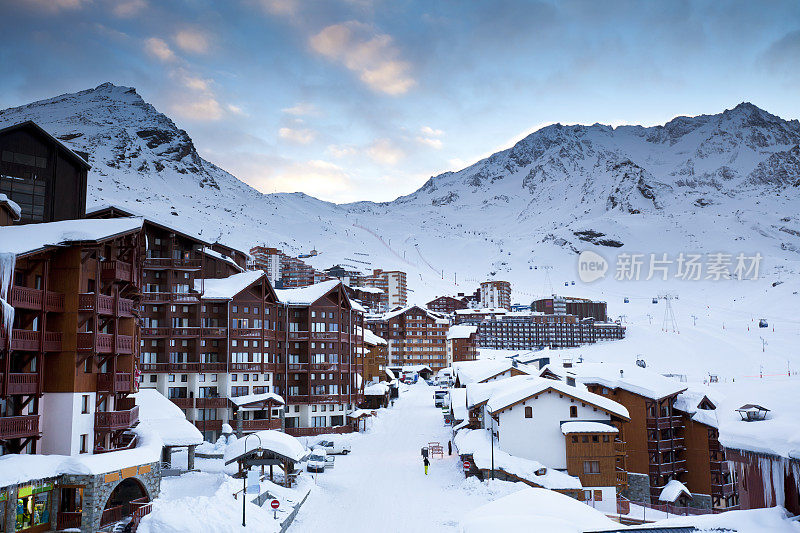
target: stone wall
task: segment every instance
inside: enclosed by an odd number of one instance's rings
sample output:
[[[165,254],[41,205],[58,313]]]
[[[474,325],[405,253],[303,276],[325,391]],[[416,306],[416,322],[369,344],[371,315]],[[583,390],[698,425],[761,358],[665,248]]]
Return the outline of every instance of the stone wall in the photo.
[[[710,495],[698,494],[693,493],[693,497],[689,504],[692,507],[704,509],[711,509],[712,505],[712,500]]]
[[[631,501],[636,502],[650,502],[650,487],[649,476],[646,474],[634,473],[628,472],[628,488],[622,492],[622,495]]]

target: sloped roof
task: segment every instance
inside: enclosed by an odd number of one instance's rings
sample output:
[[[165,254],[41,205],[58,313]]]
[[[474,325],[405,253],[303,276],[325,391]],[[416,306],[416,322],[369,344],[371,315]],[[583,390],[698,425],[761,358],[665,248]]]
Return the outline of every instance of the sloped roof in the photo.
[[[201,280],[197,278],[194,282],[194,288],[197,292],[203,289],[203,299],[231,299],[258,281],[262,278],[267,279],[263,271],[255,270],[238,273],[225,278]]]
[[[559,364],[547,365],[542,371],[549,369],[557,375],[562,376],[567,372],[572,372],[581,383],[588,384],[596,384],[612,389],[621,389],[650,399],[657,400],[680,393],[688,389],[687,385],[666,377],[653,371],[632,364],[600,363],[581,362],[573,364],[571,368],[565,368]]]
[[[247,439],[238,439],[226,447],[223,460],[225,464],[229,464],[251,453],[261,450],[268,451],[286,458],[292,461],[298,462],[305,458],[308,452],[305,446],[296,438],[285,433],[274,430],[264,430],[250,434]]]
[[[458,339],[467,339],[473,334],[477,333],[478,326],[472,325],[454,325],[449,328],[447,335],[447,340]]]
[[[91,165],[80,155],[75,152],[62,141],[51,134],[46,130],[33,121],[29,120],[20,123],[0,128],[0,134],[16,129],[27,127],[32,127],[53,142],[67,154],[72,159],[81,166],[87,170],[91,168]]]
[[[86,242],[101,242],[122,235],[141,230],[143,222],[142,218],[118,218],[116,219],[89,219],[69,220],[45,223],[0,227],[0,252],[11,253],[18,255],[24,255],[36,252],[46,248]]]
[[[170,400],[155,389],[149,388],[142,388],[133,395],[139,408],[139,416],[140,424],[148,427],[159,436],[166,446],[185,446],[198,445],[203,442],[203,436],[193,423],[188,421],[182,410]]]

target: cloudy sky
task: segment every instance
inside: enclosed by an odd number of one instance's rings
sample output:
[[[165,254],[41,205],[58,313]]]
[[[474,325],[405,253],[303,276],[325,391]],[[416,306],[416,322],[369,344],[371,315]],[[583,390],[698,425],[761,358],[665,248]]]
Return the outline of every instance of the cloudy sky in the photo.
[[[407,0],[1,0],[0,109],[105,83],[133,86],[147,100],[189,132],[202,155],[263,192],[302,191],[330,201],[387,200],[412,192],[433,174],[462,168],[549,123],[660,124],[679,114],[715,113],[746,100],[786,118],[800,117],[800,2],[655,1]]]

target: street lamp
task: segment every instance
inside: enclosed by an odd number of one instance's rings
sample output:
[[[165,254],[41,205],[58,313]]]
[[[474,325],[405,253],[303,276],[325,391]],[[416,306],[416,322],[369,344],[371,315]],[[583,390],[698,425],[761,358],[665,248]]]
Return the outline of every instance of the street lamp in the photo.
[[[242,497],[243,501],[242,506],[242,526],[246,528],[246,506],[247,474],[243,469],[242,473],[243,485]],[[247,439],[252,436],[255,436],[259,441],[259,450],[262,446],[260,436],[254,433],[252,433],[245,436],[244,441],[244,448],[245,454],[247,451]]]

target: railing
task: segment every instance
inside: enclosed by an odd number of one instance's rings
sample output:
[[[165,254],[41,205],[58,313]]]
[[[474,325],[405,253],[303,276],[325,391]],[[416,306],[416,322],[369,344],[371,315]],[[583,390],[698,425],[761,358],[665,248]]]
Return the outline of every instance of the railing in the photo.
[[[170,336],[175,337],[196,337],[200,336],[201,328],[197,327],[185,327],[181,328],[171,328]]]
[[[623,441],[614,441],[614,447],[615,455],[625,455],[626,453],[626,443]]]
[[[355,432],[352,425],[346,425],[344,426],[321,427],[311,428],[286,428],[285,432],[290,435],[297,437],[314,436],[324,434],[343,434]]]
[[[39,351],[41,332],[39,331],[16,329],[12,330],[11,349],[22,351]],[[44,352],[54,352],[61,351],[62,337],[61,332],[44,332]],[[4,332],[0,329],[0,347],[5,347],[7,341],[4,336]]]
[[[101,265],[102,270],[101,275],[102,279],[107,279],[131,282],[133,270],[131,264],[117,260],[110,260],[108,261],[103,261]]]
[[[712,472],[722,473],[726,473],[730,471],[729,463],[725,460],[716,460],[712,459],[710,462],[710,468]]]
[[[346,402],[347,395],[343,394],[341,398],[339,395],[289,395],[288,403],[314,403],[337,402]]]
[[[663,451],[677,449],[685,447],[685,440],[682,436],[678,438],[657,440],[648,440],[648,451]]]
[[[227,408],[229,403],[228,398],[195,398],[195,404],[197,408]]]
[[[104,526],[120,521],[123,517],[123,506],[119,504],[118,506],[110,507],[103,510],[100,521],[100,526]]]
[[[274,418],[270,420],[265,419],[247,420],[242,420],[242,429],[245,431],[255,431],[271,429],[279,429],[281,424],[279,418]]]
[[[247,362],[245,363],[230,363],[230,367],[231,371],[250,372],[260,372],[261,368],[261,363],[251,362]]]
[[[231,328],[230,333],[231,337],[259,338],[261,337],[262,328]],[[267,332],[265,329],[265,339],[267,336]]]
[[[188,362],[176,363],[172,362],[168,363],[140,363],[139,367],[141,372],[199,372],[202,364],[198,362]],[[204,371],[224,371],[224,363],[220,363],[223,365],[223,370],[217,370],[216,365],[221,365],[218,363],[204,363],[202,367]]]
[[[200,369],[204,372],[223,372],[227,371],[227,363],[223,362],[200,362]]]
[[[652,521],[664,518],[658,517],[655,513],[651,514],[651,518],[648,519],[646,515],[646,509],[651,509],[663,513],[681,516],[694,515],[700,515],[713,514],[713,509],[699,508],[669,504],[654,504],[647,502],[629,501],[625,499],[618,498],[618,513],[623,515],[630,514],[630,506],[633,505],[644,508],[641,519],[643,521]],[[622,511],[627,507],[627,512]],[[637,519],[639,517],[637,512]]]
[[[17,308],[33,310],[42,310],[43,290],[25,287],[13,286],[11,293],[11,305]],[[48,291],[47,295],[45,311],[56,312],[63,312],[64,308],[64,294],[55,292]]]
[[[682,471],[686,469],[686,460],[677,460],[677,461],[661,463],[652,463],[649,465],[650,475],[663,475]]]
[[[87,312],[95,311],[100,314],[105,315],[115,315],[114,304],[114,297],[105,295],[96,295],[93,293],[80,293],[78,305],[80,311]],[[119,303],[116,311],[116,315],[126,317],[131,317],[135,306],[133,301],[125,298],[119,298]]]
[[[169,302],[171,299],[171,293],[167,292],[142,292],[142,301],[149,303],[158,303]]]
[[[79,529],[81,526],[82,519],[81,521],[82,513],[80,512],[59,512],[57,519],[57,530],[72,529]]]
[[[133,353],[133,337],[125,335],[117,335],[117,340],[116,351],[114,344],[114,335],[101,333],[87,332],[79,332],[77,340],[77,349],[80,351],[89,351],[96,350],[96,353],[106,353],[129,354]],[[96,347],[95,344],[95,335],[96,337]]]
[[[136,532],[143,517],[150,513],[152,509],[152,502],[148,502],[137,506],[133,510],[133,514],[131,522],[131,533],[136,533]],[[131,504],[133,507],[133,500]]]
[[[223,421],[220,419],[215,419],[211,420],[198,420],[194,421],[194,425],[200,430],[209,431],[217,431],[221,430]],[[235,420],[230,423],[235,427]]]
[[[194,398],[170,398],[171,401],[177,406],[183,409],[194,408]]]
[[[38,391],[38,373],[9,373],[9,382],[6,394],[12,395],[19,394],[27,395],[30,394],[36,394]],[[4,374],[0,372],[0,385],[3,382]]]
[[[306,371],[308,368],[308,363],[289,363],[288,366],[288,370],[291,371]]]
[[[620,486],[628,484],[628,472],[617,467],[616,472],[616,485]]]
[[[115,411],[99,412],[95,413],[95,427],[111,430],[127,429],[139,421],[139,407],[135,405],[131,409]]]
[[[216,338],[225,338],[227,335],[227,329],[223,327],[224,328],[216,327],[202,327],[201,330],[201,336],[205,337]]]
[[[711,489],[712,495],[719,496],[728,496],[733,494],[737,492],[737,487],[735,483],[717,484],[712,481],[711,485]]]
[[[196,293],[159,292],[142,292],[142,301],[146,303],[164,303],[169,302],[192,303],[197,303],[200,298],[200,294]]]
[[[39,435],[39,415],[25,415],[21,416],[0,417],[0,438],[4,439],[21,438],[31,436]]]
[[[338,372],[339,367],[339,363],[315,363],[310,365],[310,370],[320,372]]]
[[[202,265],[202,259],[183,259],[161,258],[147,258],[144,262],[144,267],[152,269],[157,268],[166,268],[199,269]]]
[[[681,416],[673,416],[669,417],[660,417],[654,418],[648,417],[646,420],[646,424],[648,429],[666,429],[679,427],[683,427],[683,421]]]
[[[99,373],[97,379],[97,386],[98,390],[103,391],[131,392],[133,388],[132,383],[132,377],[131,373],[121,372],[117,372],[116,374],[108,373]]]

